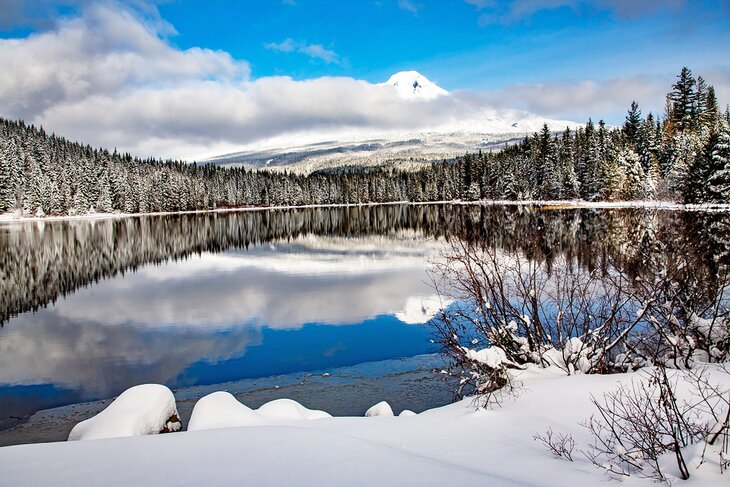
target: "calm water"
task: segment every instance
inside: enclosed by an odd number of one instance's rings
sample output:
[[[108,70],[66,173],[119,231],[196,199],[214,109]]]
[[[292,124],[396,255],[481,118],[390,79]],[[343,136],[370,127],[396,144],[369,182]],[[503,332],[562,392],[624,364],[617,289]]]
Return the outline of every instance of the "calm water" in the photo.
[[[626,251],[627,244],[671,253],[671,242],[693,237],[705,257],[707,274],[728,254],[728,219],[726,215],[645,210],[550,210],[515,207],[385,206],[377,207],[295,210],[145,217],[110,220],[8,224],[0,227],[1,278],[0,381],[0,427],[48,407],[114,396],[131,385],[156,381],[177,388],[232,382],[296,372],[318,371],[434,352],[426,323],[440,307],[426,272],[429,259],[437,258],[446,238],[482,239],[509,252],[522,250],[537,258],[549,259],[563,253],[590,267],[600,267],[608,256],[622,255],[630,266],[635,255]],[[432,401],[444,401],[442,390]],[[318,407],[316,396],[307,405]]]

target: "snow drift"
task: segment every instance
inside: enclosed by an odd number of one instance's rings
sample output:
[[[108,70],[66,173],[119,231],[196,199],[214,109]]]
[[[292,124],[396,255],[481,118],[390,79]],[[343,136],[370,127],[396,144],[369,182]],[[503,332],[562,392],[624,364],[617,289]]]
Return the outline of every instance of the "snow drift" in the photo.
[[[90,442],[50,443],[0,448],[0,468],[3,484],[18,486],[89,484],[116,486],[153,484],[161,487],[183,485],[336,485],[361,486],[528,485],[553,486],[606,484],[606,477],[586,459],[576,453],[572,462],[556,459],[532,437],[551,428],[557,432],[572,432],[578,448],[584,448],[592,437],[579,423],[595,412],[589,396],[597,396],[638,378],[638,373],[567,376],[558,368],[539,369],[533,367],[515,374],[525,387],[518,398],[505,398],[502,407],[491,409],[477,408],[471,399],[422,413],[408,419],[384,417],[377,421],[367,418],[338,418],[245,428],[232,428]],[[680,484],[685,487],[727,485],[727,474],[721,474],[716,461],[699,462],[700,451],[692,450],[688,459],[693,477]],[[730,387],[730,375],[714,369],[711,380]],[[651,481],[628,477],[622,486],[657,485]],[[216,395],[211,403],[222,403],[230,399],[225,393]]]

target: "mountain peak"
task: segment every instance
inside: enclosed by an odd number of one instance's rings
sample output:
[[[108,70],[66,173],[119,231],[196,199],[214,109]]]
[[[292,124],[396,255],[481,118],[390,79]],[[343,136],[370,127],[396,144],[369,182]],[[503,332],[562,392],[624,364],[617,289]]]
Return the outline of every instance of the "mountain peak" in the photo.
[[[440,87],[418,72],[412,70],[410,71],[402,71],[392,75],[383,85],[394,87],[401,98],[410,99],[419,99],[428,100],[449,94],[447,91]]]

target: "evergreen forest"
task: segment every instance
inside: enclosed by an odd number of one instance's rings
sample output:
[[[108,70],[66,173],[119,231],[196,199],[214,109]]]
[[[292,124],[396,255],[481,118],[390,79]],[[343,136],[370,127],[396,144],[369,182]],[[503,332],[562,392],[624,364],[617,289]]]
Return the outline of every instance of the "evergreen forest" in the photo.
[[[308,174],[193,164],[181,161],[144,159],[72,142],[21,121],[0,120],[0,213],[13,212],[36,216],[118,212],[129,213],[171,212],[222,208],[412,202],[499,200],[561,200],[610,201],[659,199],[698,204],[730,202],[730,109],[721,110],[713,87],[684,67],[666,97],[665,114],[643,114],[637,103],[632,103],[622,127],[609,127],[602,121],[590,121],[580,129],[553,133],[545,125],[541,131],[496,151],[467,154],[458,160],[404,168],[368,167],[321,171]]]

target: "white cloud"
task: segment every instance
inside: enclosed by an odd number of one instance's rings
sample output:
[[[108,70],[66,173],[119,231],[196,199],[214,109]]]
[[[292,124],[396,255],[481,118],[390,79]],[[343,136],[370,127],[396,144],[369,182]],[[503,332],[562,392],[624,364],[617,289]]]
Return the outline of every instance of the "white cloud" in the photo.
[[[338,55],[334,51],[326,49],[322,45],[316,44],[311,44],[301,47],[301,52],[311,57],[320,59],[328,63],[338,62]]]
[[[393,88],[345,77],[325,77],[303,81],[281,76],[251,79],[248,62],[235,59],[225,52],[199,48],[179,49],[166,39],[169,29],[153,18],[148,21],[132,12],[104,6],[89,6],[80,17],[64,20],[50,30],[19,39],[0,40],[0,115],[7,118],[20,118],[72,139],[143,156],[201,158],[239,150],[244,146],[275,138],[280,139],[307,132],[378,134],[391,131],[412,132],[466,124],[478,131],[494,121],[520,122],[519,127],[530,130],[527,115],[505,109],[514,106],[546,115],[585,120],[589,115],[599,119],[607,111],[622,112],[634,98],[645,107],[663,107],[662,97],[674,79],[633,78],[538,85],[517,85],[489,94],[459,92],[432,100],[403,100]],[[721,103],[727,102],[728,75],[725,71],[705,78],[716,86]],[[317,45],[308,45],[308,54],[325,59],[336,55]],[[283,51],[303,48],[296,41],[288,39],[270,46]],[[534,116],[531,121],[542,125],[542,119]]]
[[[61,105],[78,103],[97,96],[123,96],[136,89],[151,87],[161,89],[182,83],[201,82],[213,78],[228,82],[243,81],[249,77],[248,63],[233,60],[226,52],[195,48],[184,50],[177,49],[161,38],[159,30],[153,25],[142,22],[130,11],[118,11],[106,6],[91,6],[86,9],[83,17],[62,22],[56,29],[20,39],[0,39],[0,102],[3,114],[37,120],[45,111]]]
[[[265,49],[273,50],[281,52],[288,53],[295,51],[297,47],[295,43],[292,38],[288,38],[283,41],[279,43],[273,43],[265,44]]]
[[[626,78],[617,78],[606,80],[581,80],[540,84],[516,84],[497,91],[488,95],[490,102],[498,105],[516,106],[550,116],[564,115],[567,110],[580,110],[587,117],[592,114],[596,117],[625,110],[635,100],[645,107],[663,107],[663,98],[669,85],[656,79],[639,76]]]
[[[287,53],[298,52],[306,55],[312,58],[319,59],[327,63],[335,63],[339,64],[340,60],[336,52],[326,48],[320,44],[308,44],[304,42],[297,42],[290,38],[288,38],[283,41],[278,43],[270,43],[263,45],[267,49]]]
[[[75,140],[145,156],[174,157],[204,157],[234,150],[245,144],[293,132],[329,129],[354,129],[370,131],[417,129],[453,121],[475,110],[456,96],[426,103],[400,99],[394,89],[353,79],[326,77],[298,82],[288,77],[270,77],[250,80],[248,63],[233,58],[226,52],[195,48],[180,50],[166,40],[155,22],[146,22],[131,12],[103,6],[91,6],[80,17],[64,20],[51,30],[24,38],[0,40],[0,115],[11,118],[20,118]],[[309,55],[333,56],[320,47],[309,47]],[[279,49],[291,49],[295,42],[277,43]]]
[[[637,75],[600,80],[578,80],[555,82],[540,84],[515,84],[493,92],[485,94],[485,102],[498,107],[515,107],[552,117],[561,117],[582,121],[592,116],[594,120],[625,112],[633,101],[637,101],[646,115],[650,111],[663,114],[666,94],[676,80],[673,75],[655,76],[645,76]],[[696,74],[702,74],[708,83],[714,85],[721,104],[730,99],[730,69],[716,69],[700,70]]]

